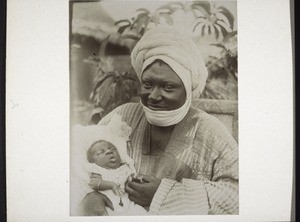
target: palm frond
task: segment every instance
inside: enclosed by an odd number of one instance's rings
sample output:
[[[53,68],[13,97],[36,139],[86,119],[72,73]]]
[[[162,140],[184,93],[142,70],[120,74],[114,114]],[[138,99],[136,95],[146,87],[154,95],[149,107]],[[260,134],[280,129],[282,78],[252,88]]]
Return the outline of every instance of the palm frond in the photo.
[[[164,5],[160,7],[155,11],[159,13],[161,12],[162,13],[170,13],[170,14],[174,12],[175,11],[177,10],[170,4],[165,4],[167,5]]]
[[[116,31],[120,34],[122,34],[126,29],[127,28],[131,26],[130,24],[122,26],[117,30],[119,31]]]
[[[207,24],[203,25],[205,26],[204,31],[204,35],[208,35],[209,33],[209,25]]]
[[[227,50],[225,46],[222,44],[219,43],[215,44],[210,44],[210,45],[222,48],[222,49]]]
[[[140,8],[135,11],[139,12],[141,11],[142,12],[148,13],[149,15],[150,11],[144,8]]]
[[[229,40],[228,39],[236,35],[237,33],[237,31],[233,31],[233,32],[228,33],[224,39],[225,42]]]
[[[229,21],[230,27],[232,29],[233,29],[234,21],[234,17],[232,13],[226,8],[224,6],[220,6],[219,9],[221,9],[222,13],[223,14],[224,14]]]
[[[220,25],[220,27],[225,29],[227,33],[232,32],[232,30],[228,24],[227,24],[222,20],[217,19],[216,23]]]
[[[204,35],[205,24],[204,24],[201,29],[201,36],[205,36]]]
[[[143,18],[144,17],[148,16],[150,14],[148,13],[145,12],[141,13],[138,15],[137,16],[134,20],[134,21],[131,26],[133,27],[135,24],[139,22],[139,20]]]
[[[167,23],[170,25],[174,24],[173,23],[173,20],[171,16],[168,14],[161,14],[161,16],[165,18]]]
[[[214,26],[212,25],[210,25],[210,32],[211,34],[215,34],[215,30],[216,31]]]
[[[202,20],[201,22],[197,22],[193,29],[194,32],[196,29],[196,28],[200,28],[201,29],[204,24]]]
[[[222,31],[219,25],[218,24],[214,24],[214,27],[217,29],[216,34],[216,39],[219,39],[220,35],[221,32],[222,34]]]
[[[195,2],[191,5],[191,7],[192,9],[199,10],[203,12],[204,12],[209,15],[210,13],[211,15],[211,7],[210,2],[206,1],[197,1]]]
[[[118,21],[117,21],[113,24],[116,25],[123,23],[131,24],[131,22],[127,19],[123,19]]]
[[[136,25],[135,29],[136,27],[137,32],[143,35],[144,32],[143,29],[145,30],[146,29],[146,25],[148,25],[150,18],[148,16],[144,16],[142,17],[137,21]]]
[[[222,21],[226,23],[229,27],[231,27],[230,24],[229,19],[222,13],[216,13],[216,15],[217,19]]]
[[[139,40],[140,38],[140,37],[133,35],[123,35],[119,37],[123,39],[128,39]]]

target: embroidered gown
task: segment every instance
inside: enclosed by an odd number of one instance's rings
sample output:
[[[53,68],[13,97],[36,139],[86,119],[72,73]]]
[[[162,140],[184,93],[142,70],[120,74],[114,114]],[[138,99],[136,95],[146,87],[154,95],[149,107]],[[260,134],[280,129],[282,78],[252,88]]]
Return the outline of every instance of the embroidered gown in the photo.
[[[137,172],[147,175],[153,175],[162,180],[160,185],[151,203],[149,213],[157,215],[192,214],[212,214],[216,215],[225,214],[238,214],[239,205],[238,200],[238,147],[236,142],[228,130],[220,121],[203,111],[191,107],[184,119],[174,127],[170,140],[165,150],[151,149],[149,143],[150,133],[150,125],[147,121],[144,113],[140,104],[136,103],[128,103],[117,108],[111,113],[101,120],[99,124],[106,124],[110,119],[113,113],[117,113],[121,115],[124,121],[132,128],[131,143],[128,152],[130,156],[134,160]]]

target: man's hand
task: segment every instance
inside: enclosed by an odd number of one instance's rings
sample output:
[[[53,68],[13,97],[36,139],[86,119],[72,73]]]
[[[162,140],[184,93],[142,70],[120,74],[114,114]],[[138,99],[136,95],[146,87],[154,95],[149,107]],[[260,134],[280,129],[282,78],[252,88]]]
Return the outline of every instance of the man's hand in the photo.
[[[144,207],[149,207],[152,201],[154,195],[157,190],[159,185],[160,185],[161,180],[153,176],[148,176],[143,175],[143,181],[142,183],[137,180],[131,180],[133,181],[128,180],[125,187],[125,191],[129,194],[129,199],[136,203],[137,204]]]
[[[107,207],[108,207],[112,210],[114,210],[113,206],[111,202],[108,197],[103,194],[96,191],[94,191],[92,192],[87,194],[84,199],[80,202],[79,209],[80,216],[107,216],[108,214],[106,208]]]

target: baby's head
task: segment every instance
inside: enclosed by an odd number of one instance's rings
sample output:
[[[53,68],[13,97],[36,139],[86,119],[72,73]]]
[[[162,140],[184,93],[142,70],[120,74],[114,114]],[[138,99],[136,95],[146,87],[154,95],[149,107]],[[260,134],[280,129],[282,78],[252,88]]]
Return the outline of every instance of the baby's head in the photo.
[[[88,150],[87,153],[87,158],[90,163],[94,163],[99,166],[105,168],[111,169],[115,169],[119,167],[121,164],[121,158],[119,153],[117,149],[114,145],[109,142],[105,140],[100,140],[95,142],[94,142]]]

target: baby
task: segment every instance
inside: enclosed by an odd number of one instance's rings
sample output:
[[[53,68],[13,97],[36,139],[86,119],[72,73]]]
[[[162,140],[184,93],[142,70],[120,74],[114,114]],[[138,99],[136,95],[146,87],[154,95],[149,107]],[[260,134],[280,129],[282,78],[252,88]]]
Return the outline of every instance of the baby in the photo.
[[[104,136],[103,140],[99,134],[100,139],[94,142],[89,148],[86,153],[89,164],[88,164],[86,169],[90,172],[90,179],[89,186],[94,190],[96,190],[106,195],[111,201],[114,207],[114,212],[107,207],[108,215],[144,215],[148,212],[142,207],[129,200],[128,195],[125,191],[125,184],[128,178],[136,174],[133,161],[127,154],[125,148],[121,146],[123,143],[116,143],[114,137],[118,136],[119,133],[114,133],[110,136]],[[107,135],[110,131],[105,131]],[[119,140],[123,138],[119,136]],[[139,178],[141,182],[142,178]]]

